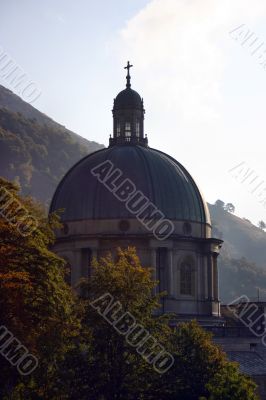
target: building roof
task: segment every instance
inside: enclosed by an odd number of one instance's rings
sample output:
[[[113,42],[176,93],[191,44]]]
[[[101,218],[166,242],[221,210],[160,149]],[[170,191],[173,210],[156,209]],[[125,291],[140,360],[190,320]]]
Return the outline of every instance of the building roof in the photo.
[[[62,217],[63,221],[94,219],[112,219],[135,218],[121,202],[91,173],[92,169],[107,160],[111,162],[115,168],[120,168],[122,175],[119,182],[127,178],[133,182],[137,190],[141,191],[163,213],[165,218],[172,220],[181,220],[204,223],[210,223],[210,219],[207,205],[193,179],[183,166],[170,156],[157,150],[135,145],[118,145],[101,150],[89,155],[76,164],[65,176],[57,188],[52,201],[50,211],[65,209]]]
[[[142,110],[143,108],[143,103],[140,95],[134,90],[130,88],[126,88],[118,94],[114,101],[114,109],[137,109]]]
[[[240,370],[244,373],[251,376],[266,375],[266,355],[262,352],[259,353],[255,351],[228,351],[227,354],[230,361],[233,361],[239,363]]]
[[[134,66],[133,65],[132,66],[128,60],[127,66],[123,69],[127,69],[127,80],[126,89],[125,89],[118,94],[114,100],[114,110],[136,109],[143,110],[143,102],[139,94],[135,91],[131,89],[131,83],[130,68]]]

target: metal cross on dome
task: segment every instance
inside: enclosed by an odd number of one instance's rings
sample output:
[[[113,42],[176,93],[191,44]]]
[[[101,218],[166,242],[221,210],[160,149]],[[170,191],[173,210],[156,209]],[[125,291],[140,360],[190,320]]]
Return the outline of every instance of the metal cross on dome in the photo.
[[[130,83],[131,78],[130,73],[130,68],[134,66],[133,65],[132,66],[128,60],[127,65],[127,66],[123,68],[126,69],[127,69],[127,83],[126,87],[129,88],[131,87],[131,81]]]

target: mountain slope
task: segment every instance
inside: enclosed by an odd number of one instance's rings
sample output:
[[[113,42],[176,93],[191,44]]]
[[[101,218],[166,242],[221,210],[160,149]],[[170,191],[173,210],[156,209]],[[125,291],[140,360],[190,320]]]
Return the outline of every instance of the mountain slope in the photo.
[[[0,85],[0,109],[6,109],[12,112],[19,113],[27,119],[32,120],[40,125],[43,125],[57,130],[61,130],[70,135],[73,140],[79,144],[83,145],[89,153],[98,149],[99,149],[99,146],[104,147],[93,141],[89,141],[73,132],[67,129],[53,120],[45,114],[41,112],[26,102],[16,95],[11,91],[4,87],[5,86]]]
[[[246,257],[249,261],[266,270],[266,233],[246,220],[238,217],[233,214],[226,211],[220,207],[208,204],[209,208],[213,227],[213,235],[220,238],[221,234],[218,231],[222,232],[222,238],[224,242],[222,249],[222,254],[224,257],[237,258]]]
[[[48,206],[57,185],[66,172],[78,161],[86,155],[103,147],[95,142],[91,142],[66,129],[49,118],[25,102],[8,90],[0,86],[0,175],[10,180],[16,180],[20,183],[23,194],[30,195]]]
[[[261,300],[266,301],[266,270],[257,267],[256,264],[249,262],[246,258],[234,259],[225,258],[221,255],[218,262],[219,268],[219,278],[220,298],[223,303],[227,303],[241,296],[245,295],[251,300],[257,300],[258,293]]]
[[[215,205],[208,204],[211,216],[213,228],[213,236],[224,240],[220,257],[218,258],[219,270],[219,277],[220,297],[223,302],[229,302],[242,295],[245,295],[252,299],[256,298],[259,289],[260,294],[260,298],[266,301],[266,233],[246,220],[240,218]]]

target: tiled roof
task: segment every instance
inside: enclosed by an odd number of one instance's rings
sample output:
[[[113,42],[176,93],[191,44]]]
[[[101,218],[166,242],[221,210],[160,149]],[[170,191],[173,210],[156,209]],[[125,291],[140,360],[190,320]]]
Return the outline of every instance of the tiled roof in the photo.
[[[239,363],[241,372],[251,376],[262,375],[266,375],[266,354],[264,351],[257,353],[259,352],[253,351],[228,351],[227,354],[230,361],[238,362]]]

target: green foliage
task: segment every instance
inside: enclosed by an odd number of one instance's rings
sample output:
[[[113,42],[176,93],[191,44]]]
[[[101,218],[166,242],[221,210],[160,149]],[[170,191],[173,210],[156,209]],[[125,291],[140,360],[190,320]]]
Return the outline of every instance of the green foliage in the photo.
[[[2,398],[9,395],[10,391],[23,393],[20,398],[34,398],[51,399],[50,395],[57,371],[57,363],[71,346],[72,340],[79,334],[79,322],[77,301],[70,287],[65,283],[64,274],[64,261],[49,250],[54,241],[54,228],[59,226],[58,216],[52,214],[48,221],[41,206],[36,204],[29,198],[22,198],[18,196],[18,187],[0,178],[0,187],[5,189],[33,216],[38,220],[38,228],[28,236],[22,236],[16,226],[0,215],[0,317],[1,325],[5,325],[12,333],[18,339],[39,359],[39,366],[30,377],[22,377],[18,375],[16,368],[10,365],[4,358],[0,356],[0,366],[1,370],[0,381],[0,391]],[[16,212],[16,203],[10,205],[10,212]]]
[[[214,204],[218,209],[222,210],[232,213],[236,212],[235,211],[235,206],[231,203],[226,203],[221,200],[218,199]]]
[[[217,208],[222,209],[224,210],[225,204],[225,202],[219,199],[217,200],[216,200],[215,204],[214,204]]]
[[[266,255],[266,237],[264,232],[250,222],[222,210],[213,205],[209,205],[213,227],[212,232],[213,237],[221,238],[224,242],[222,245],[221,253],[218,258],[219,270],[219,276],[220,298],[223,303],[227,303],[244,294],[253,299],[257,296],[257,288],[260,288],[263,297],[266,289],[266,267],[265,263]]]
[[[88,148],[74,140],[69,131],[55,123],[48,126],[40,123],[33,119],[28,119],[24,117],[19,113],[15,113],[5,109],[0,109],[0,165],[1,175],[10,180],[14,180],[18,176],[21,184],[23,194],[30,193],[47,205],[58,183],[62,177],[76,162],[89,153]],[[94,151],[95,145],[91,142],[91,151]]]
[[[94,259],[93,272],[89,280],[81,282],[79,290],[82,295],[79,299],[65,282],[65,262],[49,249],[54,241],[54,229],[60,226],[57,215],[52,215],[47,219],[41,206],[35,203],[29,198],[21,198],[18,194],[19,186],[1,179],[0,184],[38,220],[38,228],[30,235],[25,237],[1,215],[0,220],[0,320],[39,360],[39,367],[30,376],[20,376],[14,367],[0,356],[0,395],[2,399],[23,400],[56,400],[60,399],[73,400],[125,400],[196,400],[200,397],[210,400],[255,400],[254,385],[250,380],[240,373],[236,365],[228,362],[221,350],[212,343],[211,336],[194,322],[179,325],[174,329],[170,328],[170,320],[174,322],[174,316],[159,316],[161,295],[153,295],[156,284],[152,279],[150,270],[142,267],[134,249],[119,249],[114,257],[109,254],[98,261]],[[116,331],[111,323],[92,306],[92,302],[107,293],[113,297],[115,308],[109,314],[109,320],[115,322],[126,312],[130,312],[137,322],[174,357],[174,364],[165,374],[158,373],[146,359],[152,358],[152,344],[146,346],[146,357],[142,357],[136,349],[126,341],[125,336]]]
[[[123,250],[118,249],[116,262],[110,254],[98,261],[94,260],[93,273],[89,282],[83,282],[81,286],[82,290],[86,295],[83,299],[85,310],[82,335],[82,347],[80,343],[75,353],[66,357],[66,361],[61,369],[64,373],[61,378],[62,386],[66,386],[71,400],[76,398],[83,399],[131,399],[142,398],[157,375],[150,366],[133,347],[128,344],[124,335],[119,334],[111,324],[91,306],[91,302],[99,298],[106,293],[112,295],[117,306],[108,318],[116,320],[126,312],[130,312],[138,322],[163,345],[168,346],[167,339],[171,333],[167,320],[165,316],[154,318],[153,312],[160,307],[159,296],[153,296],[152,291],[156,284],[151,280],[150,271],[142,267],[134,249]],[[87,366],[84,366],[84,359],[89,359]],[[84,351],[79,351],[81,346]],[[89,347],[91,352],[89,357]]]
[[[224,353],[212,343],[210,334],[205,331],[194,321],[178,325],[175,330],[169,328],[169,317],[174,321],[173,316],[155,316],[154,312],[159,308],[159,297],[151,295],[155,283],[151,279],[150,272],[142,268],[134,249],[130,248],[126,250],[118,249],[118,255],[116,260],[110,255],[94,262],[94,270],[91,278],[88,283],[83,282],[82,287],[84,295],[85,313],[82,323],[83,329],[82,338],[75,351],[67,355],[64,363],[61,367],[62,374],[60,380],[70,399],[91,400],[135,399],[142,400],[196,400],[200,397],[211,400],[227,399],[231,395],[233,400],[255,400],[255,386],[250,380],[240,373],[236,365],[228,362]],[[91,302],[106,293],[110,294],[122,304],[123,310],[115,309],[108,315],[115,321],[127,310],[174,356],[175,361],[173,366],[164,374],[159,374],[126,342],[125,337],[121,335],[91,306]],[[104,303],[98,307],[105,309],[108,305]]]
[[[209,400],[247,400],[258,400],[255,390],[256,386],[253,381],[249,378],[240,373],[238,368],[236,364],[232,363],[226,363],[221,371],[217,373],[214,377],[206,386],[210,393]]]
[[[225,362],[225,357],[221,350],[211,342],[211,335],[200,328],[195,321],[193,321],[187,324],[183,324],[176,330],[175,345],[177,350],[176,353],[176,374],[183,378],[181,381],[182,399],[197,399],[199,395],[204,395],[208,393],[206,385],[212,378],[216,372],[220,370]]]
[[[177,330],[174,338],[175,356],[176,361],[173,368],[168,373],[171,377],[165,377],[166,384],[176,379],[177,384],[175,393],[164,399],[178,399],[177,393],[183,400],[198,400],[199,398],[211,400],[256,400],[255,391],[256,386],[251,380],[240,373],[238,368],[235,364],[228,361],[225,355],[218,346],[214,345],[211,339],[211,335],[205,331],[194,321],[181,324]]]
[[[233,213],[235,212],[235,207],[232,203],[228,203],[224,206],[224,210],[228,212]]]
[[[258,222],[258,226],[261,230],[265,230],[266,229],[266,225],[264,221],[262,221],[262,220]]]

